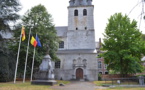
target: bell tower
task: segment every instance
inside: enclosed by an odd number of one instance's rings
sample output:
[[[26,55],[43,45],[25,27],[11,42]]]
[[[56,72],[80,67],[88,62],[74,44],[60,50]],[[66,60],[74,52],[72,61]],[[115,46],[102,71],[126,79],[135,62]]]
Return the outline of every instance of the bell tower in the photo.
[[[68,12],[68,30],[94,30],[94,17],[93,13],[94,9],[94,5],[92,5],[92,0],[71,0],[69,1]]]
[[[94,9],[94,5],[92,5],[92,0],[71,0],[69,1],[68,12],[68,34],[67,32],[68,40],[68,49],[95,49],[95,37],[94,20],[94,14],[93,16]]]
[[[92,5],[92,0],[69,0],[68,13],[68,26],[66,27],[59,27],[57,31],[57,33],[61,40],[65,42],[61,43],[64,44],[64,48],[60,48],[57,53],[57,54],[61,61],[60,64],[60,69],[57,69],[55,70],[57,74],[55,74],[58,79],[62,78],[64,80],[87,80],[91,81],[98,80],[98,71],[97,52],[95,42],[95,38],[94,19],[94,14],[93,16],[94,10],[94,5]]]

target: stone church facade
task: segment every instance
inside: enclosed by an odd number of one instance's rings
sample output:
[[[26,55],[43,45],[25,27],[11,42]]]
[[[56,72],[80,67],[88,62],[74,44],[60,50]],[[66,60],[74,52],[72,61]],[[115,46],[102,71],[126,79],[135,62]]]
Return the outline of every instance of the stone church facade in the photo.
[[[71,80],[90,80],[88,81],[98,80],[98,67],[97,54],[95,42],[95,38],[94,19],[94,14],[93,16],[94,9],[94,5],[92,5],[92,0],[71,0],[69,1],[68,12],[68,26],[60,27],[56,27],[57,32],[57,36],[60,38],[59,49],[57,53],[58,57],[59,57],[60,61],[55,63],[55,77],[56,79]]]

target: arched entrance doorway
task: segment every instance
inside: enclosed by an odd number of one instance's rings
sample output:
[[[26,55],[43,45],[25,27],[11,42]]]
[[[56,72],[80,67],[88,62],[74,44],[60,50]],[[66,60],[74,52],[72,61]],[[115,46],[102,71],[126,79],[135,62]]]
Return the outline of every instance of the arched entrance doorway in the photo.
[[[77,69],[76,70],[76,79],[83,79],[83,69],[79,68]]]

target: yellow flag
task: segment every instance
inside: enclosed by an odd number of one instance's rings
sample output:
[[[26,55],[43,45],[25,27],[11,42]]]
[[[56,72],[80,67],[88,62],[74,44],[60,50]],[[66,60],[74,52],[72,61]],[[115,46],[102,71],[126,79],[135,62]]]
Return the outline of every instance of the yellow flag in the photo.
[[[23,25],[22,27],[22,32],[21,30],[22,34],[21,32],[22,36],[22,41],[24,41],[26,39],[25,34],[25,29]]]

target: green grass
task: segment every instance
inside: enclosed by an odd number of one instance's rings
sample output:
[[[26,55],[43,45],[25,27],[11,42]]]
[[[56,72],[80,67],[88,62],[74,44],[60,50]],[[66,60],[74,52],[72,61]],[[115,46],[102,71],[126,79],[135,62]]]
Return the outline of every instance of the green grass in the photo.
[[[94,84],[98,86],[101,86],[105,84],[108,85],[112,85],[112,81],[94,81]]]
[[[124,87],[115,87],[117,88],[113,88],[101,89],[95,89],[98,90],[145,90],[145,87],[134,87],[130,88]]]
[[[13,82],[4,83],[0,83],[0,90],[53,90],[49,88],[51,87],[48,85],[31,85],[31,83],[30,82],[22,83],[22,81],[19,81],[18,83],[17,81],[15,85]],[[64,81],[58,80],[58,82],[57,80],[58,84],[63,83],[63,84],[67,84],[71,82],[67,81]]]

